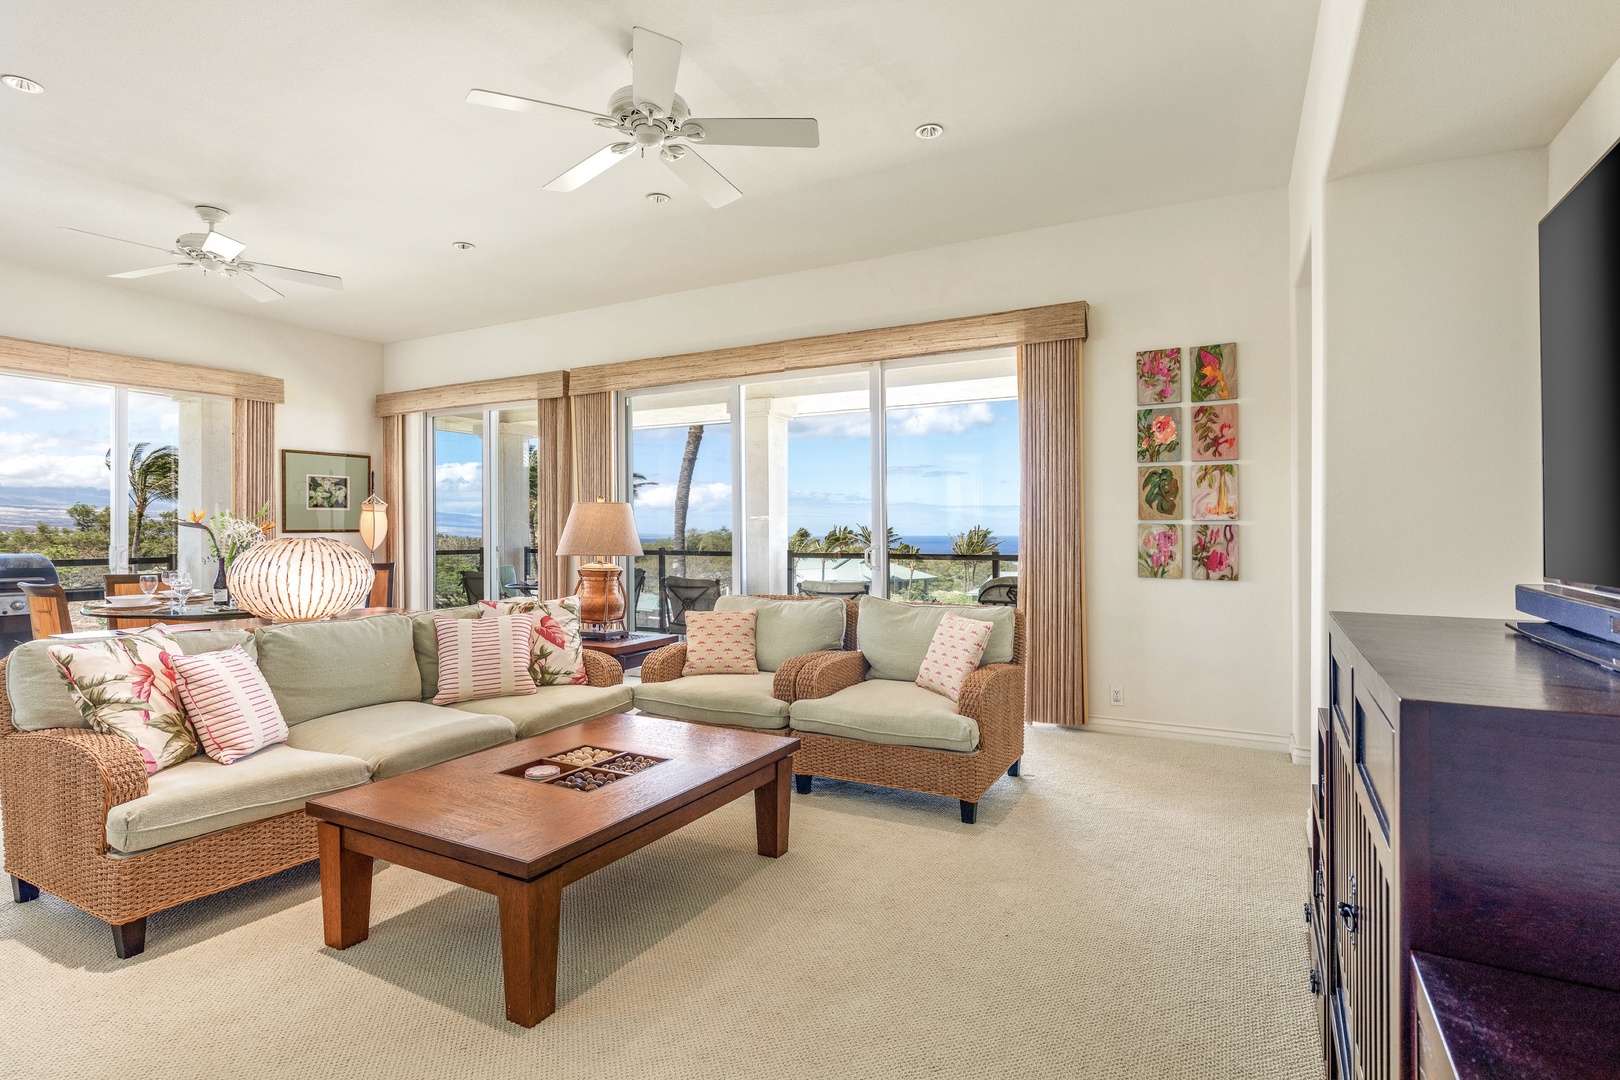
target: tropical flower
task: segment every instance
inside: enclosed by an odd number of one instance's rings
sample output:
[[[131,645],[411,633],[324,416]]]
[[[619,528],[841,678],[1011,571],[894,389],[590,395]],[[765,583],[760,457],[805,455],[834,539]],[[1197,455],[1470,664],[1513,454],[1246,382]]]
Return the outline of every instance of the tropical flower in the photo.
[[[149,700],[156,680],[156,673],[150,666],[143,664],[135,664],[133,668],[133,676],[131,684],[131,691],[134,696],[143,700]]]
[[[1211,549],[1208,553],[1206,559],[1206,567],[1210,573],[1219,573],[1224,571],[1228,564],[1228,558],[1225,552],[1218,549]]]
[[[1175,440],[1177,436],[1177,426],[1174,418],[1166,412],[1154,418],[1151,425],[1153,441],[1160,445],[1166,444]]]
[[[566,638],[560,625],[553,616],[545,615],[540,619],[537,631],[548,643],[560,649],[566,648]]]

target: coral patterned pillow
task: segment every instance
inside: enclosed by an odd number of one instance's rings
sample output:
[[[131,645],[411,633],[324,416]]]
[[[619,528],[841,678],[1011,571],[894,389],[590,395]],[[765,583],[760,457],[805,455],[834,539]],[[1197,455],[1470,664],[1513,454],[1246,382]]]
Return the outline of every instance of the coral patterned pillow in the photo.
[[[438,615],[434,620],[439,666],[438,692],[432,701],[435,705],[493,697],[533,694],[537,688],[529,670],[535,620],[528,613],[475,619],[460,619]]]
[[[753,610],[739,611],[688,611],[685,616],[687,632],[686,658],[682,676],[713,674],[758,674],[755,645],[758,612]]]
[[[148,775],[193,757],[199,749],[196,735],[189,727],[178,695],[172,661],[181,652],[171,637],[153,629],[84,645],[50,644],[47,650],[71,693],[82,717],[95,731],[120,735],[140,749]]]
[[[531,614],[536,624],[529,673],[537,686],[588,683],[581,637],[580,607],[577,595],[553,600],[524,599],[480,602],[484,618],[517,613]]]
[[[993,624],[948,613],[941,618],[915,681],[918,686],[945,696],[954,702],[958,700],[966,678],[976,669],[991,635]]]
[[[289,732],[275,698],[257,666],[239,644],[225,650],[172,658],[179,694],[189,720],[198,735],[206,755],[226,766],[267,746],[287,741]]]

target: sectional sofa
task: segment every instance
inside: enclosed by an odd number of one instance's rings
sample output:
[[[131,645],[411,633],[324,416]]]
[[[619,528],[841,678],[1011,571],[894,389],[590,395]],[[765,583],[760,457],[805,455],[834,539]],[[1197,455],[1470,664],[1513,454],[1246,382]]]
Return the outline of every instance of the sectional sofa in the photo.
[[[122,737],[94,732],[81,719],[42,642],[24,643],[0,664],[0,813],[3,817],[5,865],[17,902],[32,900],[43,890],[111,924],[121,959],[144,949],[146,918],[160,910],[316,859],[316,824],[302,812],[306,800],[584,720],[629,710],[632,698],[616,660],[586,651],[587,685],[548,686],[531,695],[433,706],[438,670],[432,612],[329,622],[175,634],[176,643],[188,654],[241,645],[254,655],[289,725],[290,739],[226,766],[201,755],[147,777],[139,751]],[[476,606],[435,613],[476,618]]]

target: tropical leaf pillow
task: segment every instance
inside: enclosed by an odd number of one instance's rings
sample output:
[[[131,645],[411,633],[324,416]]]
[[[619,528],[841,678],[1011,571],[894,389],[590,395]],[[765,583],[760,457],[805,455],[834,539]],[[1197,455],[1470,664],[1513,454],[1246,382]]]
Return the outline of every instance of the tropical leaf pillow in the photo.
[[[535,618],[530,673],[537,687],[567,684],[587,684],[581,637],[580,606],[577,595],[551,600],[541,600],[529,598],[481,602],[481,619],[512,614],[530,614]]]
[[[182,709],[172,658],[182,653],[171,637],[159,631],[149,630],[83,645],[49,644],[48,652],[69,689],[82,717],[96,731],[120,735],[134,744],[142,754],[148,775],[193,757],[199,750],[199,742]]]

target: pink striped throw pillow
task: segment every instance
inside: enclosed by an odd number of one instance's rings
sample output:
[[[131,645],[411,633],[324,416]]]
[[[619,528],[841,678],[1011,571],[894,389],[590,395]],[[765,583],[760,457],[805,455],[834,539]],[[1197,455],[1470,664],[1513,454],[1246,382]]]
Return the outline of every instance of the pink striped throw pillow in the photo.
[[[230,649],[187,656],[176,654],[172,658],[177,688],[188,718],[197,733],[206,755],[226,766],[271,744],[286,742],[289,731],[270,688],[255,663],[238,644]]]
[[[532,694],[538,689],[529,669],[534,622],[530,614],[511,614],[491,618],[459,619],[442,616],[435,617],[439,670],[438,692],[432,700],[436,705],[484,698]]]
[[[756,674],[758,670],[756,659],[756,639],[757,611],[753,610],[724,611],[688,611],[685,616],[687,635],[686,659],[682,672],[683,676],[714,674]]]
[[[943,695],[954,702],[958,700],[966,679],[977,667],[993,630],[990,623],[947,613],[940,620],[915,682],[920,687]]]

